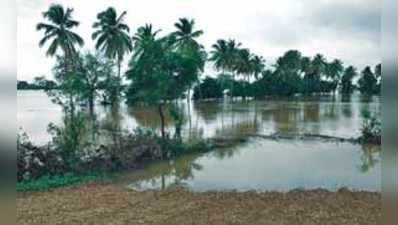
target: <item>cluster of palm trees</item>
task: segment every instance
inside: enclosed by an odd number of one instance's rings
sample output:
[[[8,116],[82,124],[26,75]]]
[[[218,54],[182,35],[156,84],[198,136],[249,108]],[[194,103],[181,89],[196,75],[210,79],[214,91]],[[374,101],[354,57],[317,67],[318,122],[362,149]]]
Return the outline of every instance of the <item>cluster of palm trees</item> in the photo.
[[[357,87],[354,83],[354,78],[359,75],[356,68],[353,66],[344,67],[343,63],[340,59],[336,59],[329,61],[321,54],[317,54],[313,57],[303,56],[302,53],[296,50],[290,50],[276,60],[276,62],[272,67],[266,68],[262,58],[254,55],[250,56],[249,51],[241,48],[232,40],[227,41],[223,40],[219,40],[213,47],[212,55],[210,59],[214,61],[214,65],[217,70],[221,71],[222,76],[215,78],[208,77],[201,83],[200,88],[195,88],[194,98],[218,98],[225,89],[229,89],[232,97],[245,97],[249,96],[259,98],[270,95],[287,96],[298,94],[331,93],[335,93],[339,87],[341,93],[346,94],[351,94],[355,89],[359,89],[364,94],[380,94],[381,72],[381,64],[378,64],[373,71],[370,67],[366,67],[362,72]],[[231,79],[226,79],[225,73],[230,73],[234,79],[236,75],[243,75],[245,79],[241,80]],[[240,87],[234,89],[226,86],[226,80],[231,86]],[[199,93],[199,91],[203,92],[203,89],[214,93]],[[248,77],[253,77],[252,82],[249,82]]]
[[[231,74],[233,79],[240,75],[244,77],[248,81],[252,77],[258,78],[259,74],[264,70],[265,66],[265,61],[262,57],[255,54],[251,53],[249,49],[245,48],[241,48],[241,44],[232,39],[228,40],[220,39],[212,46],[213,49],[210,53],[210,61],[213,61],[216,69],[220,71],[224,74],[227,72]],[[233,92],[233,84],[230,91]]]

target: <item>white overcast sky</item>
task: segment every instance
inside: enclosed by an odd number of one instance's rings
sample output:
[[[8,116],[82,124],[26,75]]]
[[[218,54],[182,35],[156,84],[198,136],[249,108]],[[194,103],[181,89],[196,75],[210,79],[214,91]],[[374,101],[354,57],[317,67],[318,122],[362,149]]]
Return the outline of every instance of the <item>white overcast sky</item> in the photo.
[[[140,26],[146,23],[152,23],[154,27],[162,29],[161,34],[165,34],[174,30],[173,24],[181,17],[195,18],[197,29],[202,29],[205,33],[199,40],[209,51],[212,44],[218,39],[222,38],[226,39],[233,38],[240,42],[254,53],[262,55],[270,65],[287,50],[292,49],[300,50],[304,55],[312,56],[317,53],[322,53],[329,59],[338,58],[342,59],[346,65],[353,64],[361,69],[366,65],[375,65],[381,61],[380,34],[381,0],[94,0],[60,0],[56,1],[44,0],[17,0],[17,34],[18,80],[32,80],[34,76],[44,75],[52,80],[51,70],[54,60],[45,56],[46,48],[40,49],[38,43],[43,34],[35,30],[36,23],[43,21],[42,12],[46,10],[51,3],[61,3],[65,6],[74,8],[73,18],[81,22],[80,26],[74,30],[86,40],[83,50],[93,50],[94,43],[91,39],[92,25],[96,18],[97,13],[112,5],[119,12],[127,10],[125,21],[133,32]],[[213,73],[210,64],[206,74]],[[125,57],[126,64],[129,57]]]

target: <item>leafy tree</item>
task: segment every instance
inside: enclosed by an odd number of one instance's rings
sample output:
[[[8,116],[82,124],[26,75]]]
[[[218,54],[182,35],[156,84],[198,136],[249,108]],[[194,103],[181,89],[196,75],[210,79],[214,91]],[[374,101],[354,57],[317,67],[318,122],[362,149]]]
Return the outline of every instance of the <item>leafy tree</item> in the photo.
[[[181,97],[185,91],[189,88],[189,83],[184,83],[185,69],[191,65],[197,65],[190,60],[193,58],[187,56],[174,48],[176,40],[174,35],[170,35],[160,38],[157,37],[158,31],[153,32],[151,24],[139,28],[133,38],[134,42],[134,53],[129,64],[129,69],[126,74],[127,78],[132,81],[127,94],[127,100],[128,104],[133,104],[141,102],[158,106],[159,115],[161,119],[161,130],[162,138],[166,139],[165,126],[165,122],[163,105],[168,101]]]
[[[369,66],[368,66],[362,71],[361,76],[361,77],[358,82],[360,92],[364,94],[371,95],[375,93],[376,91],[377,79],[375,75]]]
[[[129,35],[129,26],[122,22],[127,12],[125,11],[118,17],[116,10],[112,7],[110,7],[104,11],[99,13],[97,16],[98,21],[93,24],[93,28],[97,30],[92,34],[92,39],[96,40],[96,48],[104,53],[108,58],[116,60],[118,68],[118,79],[115,94],[120,94],[121,72],[121,65],[123,58],[126,53],[131,52],[133,48],[131,39]]]
[[[341,85],[342,89],[341,90],[343,94],[350,94],[353,92],[354,88],[352,81],[355,76],[357,76],[357,71],[355,67],[351,66],[348,66],[344,71],[343,75],[341,79]]]
[[[222,98],[223,96],[223,90],[220,81],[217,79],[209,77],[206,77],[200,84],[194,88],[194,92],[193,97],[195,100],[202,99],[209,99]]]
[[[82,99],[87,100],[91,115],[94,111],[94,106],[96,98],[99,94],[99,89],[103,87],[105,95],[115,96],[111,94],[106,94],[109,92],[107,84],[109,83],[109,78],[114,77],[112,69],[114,65],[113,62],[105,58],[102,54],[98,53],[94,54],[87,52],[82,58],[81,67],[82,73],[83,73],[81,77],[83,80],[84,89],[82,91]]]

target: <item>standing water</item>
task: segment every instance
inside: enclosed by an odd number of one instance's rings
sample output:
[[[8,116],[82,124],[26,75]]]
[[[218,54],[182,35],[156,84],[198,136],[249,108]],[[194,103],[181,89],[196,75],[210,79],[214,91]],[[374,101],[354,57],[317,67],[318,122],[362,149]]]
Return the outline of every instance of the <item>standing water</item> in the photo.
[[[258,138],[250,138],[248,142],[202,154],[185,155],[172,161],[151,163],[140,170],[127,173],[122,176],[121,183],[135,189],[153,189],[177,186],[184,186],[197,191],[233,189],[242,190],[274,190],[285,191],[297,188],[326,188],[332,191],[342,187],[360,190],[380,191],[381,178],[380,159],[380,148],[375,146],[365,146],[348,143],[325,142],[320,140],[269,140]],[[215,137],[246,136],[250,134],[268,135],[276,132],[293,134],[306,133],[328,135],[348,138],[359,136],[362,118],[361,111],[379,112],[380,104],[378,98],[367,99],[354,95],[348,98],[332,96],[304,98],[276,99],[261,101],[237,102],[209,102],[193,103],[188,108],[184,102],[179,103],[187,114],[183,126],[183,134],[186,138],[190,136]],[[60,123],[62,116],[62,110],[50,101],[44,92],[37,91],[18,91],[18,124],[31,138],[34,143],[43,144],[49,141],[50,137],[46,130],[48,123]],[[99,121],[117,123],[129,130],[139,127],[160,128],[160,121],[155,107],[129,107],[122,105],[116,114],[108,109],[100,106],[95,107]],[[166,125],[171,133],[174,128],[171,116],[166,114]]]

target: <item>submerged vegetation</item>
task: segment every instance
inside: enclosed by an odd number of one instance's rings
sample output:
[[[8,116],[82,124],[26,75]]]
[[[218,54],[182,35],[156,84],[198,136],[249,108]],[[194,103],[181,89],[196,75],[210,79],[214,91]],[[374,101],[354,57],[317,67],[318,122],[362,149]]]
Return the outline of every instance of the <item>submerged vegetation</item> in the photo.
[[[367,111],[363,111],[365,112],[362,112],[363,122],[362,126],[361,133],[360,141],[364,143],[368,143],[372,144],[381,145],[382,141],[381,134],[381,123],[380,116],[371,113]]]
[[[175,31],[164,35],[150,23],[140,27],[132,34],[128,25],[124,22],[127,12],[119,13],[111,7],[99,13],[93,27],[92,39],[96,42],[96,52],[81,52],[78,48],[84,46],[84,40],[72,30],[79,26],[79,22],[73,19],[73,9],[54,4],[42,15],[46,22],[37,24],[37,31],[44,31],[44,35],[38,46],[42,47],[49,43],[46,55],[57,59],[53,67],[54,83],[39,77],[34,83],[45,90],[53,102],[61,106],[64,112],[63,123],[59,125],[50,124],[48,130],[52,137],[52,141],[44,146],[34,146],[25,135],[19,135],[17,144],[18,158],[18,184],[17,189],[22,191],[56,187],[65,184],[94,179],[97,173],[108,172],[134,168],[142,162],[150,160],[170,159],[188,152],[203,152],[211,149],[222,141],[199,138],[182,139],[181,128],[185,115],[177,106],[180,99],[194,100],[217,99],[228,96],[232,99],[262,98],[272,95],[282,96],[305,95],[340,92],[344,94],[350,94],[357,89],[365,95],[380,94],[381,64],[377,65],[374,71],[369,66],[363,70],[357,86],[352,82],[359,72],[352,66],[345,67],[339,58],[329,62],[321,53],[309,58],[296,50],[290,50],[276,60],[274,65],[267,65],[263,57],[254,53],[235,40],[218,39],[208,54],[198,38],[205,33],[196,27],[195,20],[181,17],[174,25]],[[96,102],[100,102],[116,111],[122,101],[131,106],[149,106],[155,108],[161,124],[159,130],[150,130],[146,127],[127,132],[115,124],[102,125],[98,122],[95,107]],[[372,117],[366,117],[362,131],[364,142],[381,143],[379,122]],[[206,63],[210,63],[219,74],[215,76],[203,76]],[[170,115],[176,126],[173,134],[166,129],[166,114]],[[130,56],[127,70],[122,72],[122,65],[126,56]],[[29,83],[20,81],[17,88],[25,89],[29,88]],[[123,77],[128,82],[123,84]],[[85,113],[87,108],[90,116]]]

